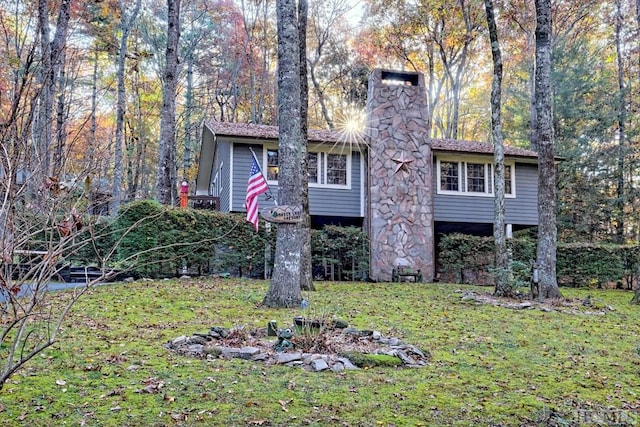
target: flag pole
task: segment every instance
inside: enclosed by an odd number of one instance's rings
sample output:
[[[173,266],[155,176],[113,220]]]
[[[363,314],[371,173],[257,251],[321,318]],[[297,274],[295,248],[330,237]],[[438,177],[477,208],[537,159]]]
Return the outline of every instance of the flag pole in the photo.
[[[264,256],[264,278],[268,280],[271,276],[271,270],[270,266],[271,256],[271,251],[270,240],[269,236],[271,233],[271,223],[266,221],[265,228],[267,237],[265,241]],[[272,199],[277,207],[277,202],[275,198],[272,194],[267,182],[267,190],[265,193],[265,197],[267,200]],[[249,149],[256,163],[260,166],[260,162],[258,162],[257,157],[251,146],[250,145]]]
[[[265,193],[265,199],[268,200],[273,200],[275,206],[278,206],[277,200],[273,195],[269,186],[267,182],[267,187],[268,187],[267,191]],[[252,147],[250,146],[249,145],[249,149],[254,159],[258,165],[261,165],[261,162],[259,162],[255,153]]]

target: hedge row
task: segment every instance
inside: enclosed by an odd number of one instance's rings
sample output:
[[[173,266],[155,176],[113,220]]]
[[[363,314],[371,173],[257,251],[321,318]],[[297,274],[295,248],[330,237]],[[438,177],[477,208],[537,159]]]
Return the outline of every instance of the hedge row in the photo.
[[[74,263],[102,265],[106,261],[117,268],[134,271],[146,277],[174,276],[182,273],[184,267],[192,274],[226,273],[236,276],[263,277],[265,270],[265,254],[268,258],[267,267],[272,268],[272,257],[275,252],[275,241],[277,226],[273,225],[269,233],[262,225],[257,234],[242,214],[230,214],[201,210],[166,207],[154,201],[145,200],[124,205],[116,219],[103,219],[95,225],[93,244],[67,258]],[[312,230],[312,248],[314,275],[341,280],[362,278],[368,271],[368,245],[360,228],[327,226],[322,230]]]
[[[277,226],[272,226],[270,233],[262,226],[257,234],[242,214],[230,214],[201,210],[175,208],[163,206],[153,201],[145,200],[124,205],[116,219],[103,219],[94,226],[92,243],[66,258],[74,263],[100,265],[106,262],[120,269],[134,270],[147,278],[180,275],[184,267],[191,274],[227,273],[238,276],[265,277],[265,254],[267,270],[272,267]],[[640,266],[638,259],[638,245],[619,245],[584,243],[558,245],[557,270],[560,284],[571,286],[615,286],[629,289],[633,287],[635,274]],[[368,276],[369,249],[368,238],[360,227],[325,226],[322,230],[312,230],[312,260],[314,277],[335,280],[366,280]],[[436,277],[442,282],[485,284],[493,283],[494,249],[493,237],[481,237],[455,233],[439,236]],[[535,258],[535,239],[526,233],[509,240],[515,285],[527,286],[531,275],[531,263]]]
[[[633,288],[635,275],[640,265],[638,257],[640,247],[636,245],[623,245],[584,243],[559,243],[557,253],[557,274],[560,285],[576,287],[608,287],[612,286],[629,289]],[[460,234],[448,234],[440,237],[438,264],[438,270],[441,281],[461,283],[492,284],[491,272],[494,266],[494,244],[493,237],[483,237]],[[536,258],[536,240],[525,235],[510,240],[508,244],[512,252],[512,256],[516,285],[528,285],[531,275],[531,264]]]

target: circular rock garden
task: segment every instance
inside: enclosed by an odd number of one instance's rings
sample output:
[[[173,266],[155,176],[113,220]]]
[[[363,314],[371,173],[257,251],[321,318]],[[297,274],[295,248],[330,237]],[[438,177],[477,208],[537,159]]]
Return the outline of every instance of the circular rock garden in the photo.
[[[396,337],[386,337],[376,330],[360,330],[349,326],[346,322],[339,320],[328,321],[312,320],[296,317],[291,327],[278,329],[274,321],[269,322],[267,327],[249,330],[242,326],[230,328],[215,326],[205,333],[196,333],[190,336],[180,336],[166,343],[165,348],[188,357],[212,359],[230,359],[234,358],[263,363],[267,365],[282,365],[301,368],[308,371],[317,372],[330,370],[335,372],[380,366],[416,368],[426,366],[430,358],[429,352],[407,343]]]

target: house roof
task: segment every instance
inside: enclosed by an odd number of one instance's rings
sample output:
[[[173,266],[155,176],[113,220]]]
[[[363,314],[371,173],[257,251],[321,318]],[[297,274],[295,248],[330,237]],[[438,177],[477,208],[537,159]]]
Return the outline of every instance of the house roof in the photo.
[[[467,141],[463,140],[441,139],[432,139],[431,142],[432,150],[436,151],[459,152],[471,153],[494,154],[493,145],[487,142]],[[504,151],[505,155],[519,157],[526,157],[537,158],[537,153],[531,150],[504,145]]]
[[[277,140],[279,135],[279,130],[277,126],[225,122],[209,121],[205,124],[214,134],[221,135],[269,140]],[[431,139],[432,150],[440,152],[451,152],[468,153],[493,154],[493,145],[489,143],[485,142],[445,139]],[[310,142],[326,142],[330,143],[345,142],[353,142],[354,137],[348,133],[334,130],[324,130],[310,129],[308,132],[308,138]],[[531,150],[505,145],[504,150],[505,155],[515,157],[537,158],[537,153]],[[365,145],[364,138],[354,138],[360,141],[359,143]]]

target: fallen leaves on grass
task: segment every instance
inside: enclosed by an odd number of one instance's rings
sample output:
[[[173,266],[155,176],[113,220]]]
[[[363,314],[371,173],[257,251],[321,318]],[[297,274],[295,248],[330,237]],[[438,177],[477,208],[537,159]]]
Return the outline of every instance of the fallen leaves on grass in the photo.
[[[145,386],[141,389],[136,390],[137,393],[151,393],[151,394],[159,392],[164,386],[166,384],[162,381],[155,378],[151,378],[144,381]]]
[[[281,408],[284,412],[288,412],[288,410],[286,406],[293,401],[292,399],[290,400],[286,400],[288,401],[283,400],[279,400],[280,406],[281,404]]]
[[[461,301],[472,302],[517,310],[530,309],[536,308],[546,312],[555,311],[561,312],[567,314],[603,315],[610,311],[616,310],[610,306],[606,306],[602,308],[592,304],[589,297],[589,303],[585,304],[585,299],[578,299],[562,298],[546,300],[542,302],[525,298],[516,298],[498,297],[488,292],[462,291],[458,292],[462,292]]]

